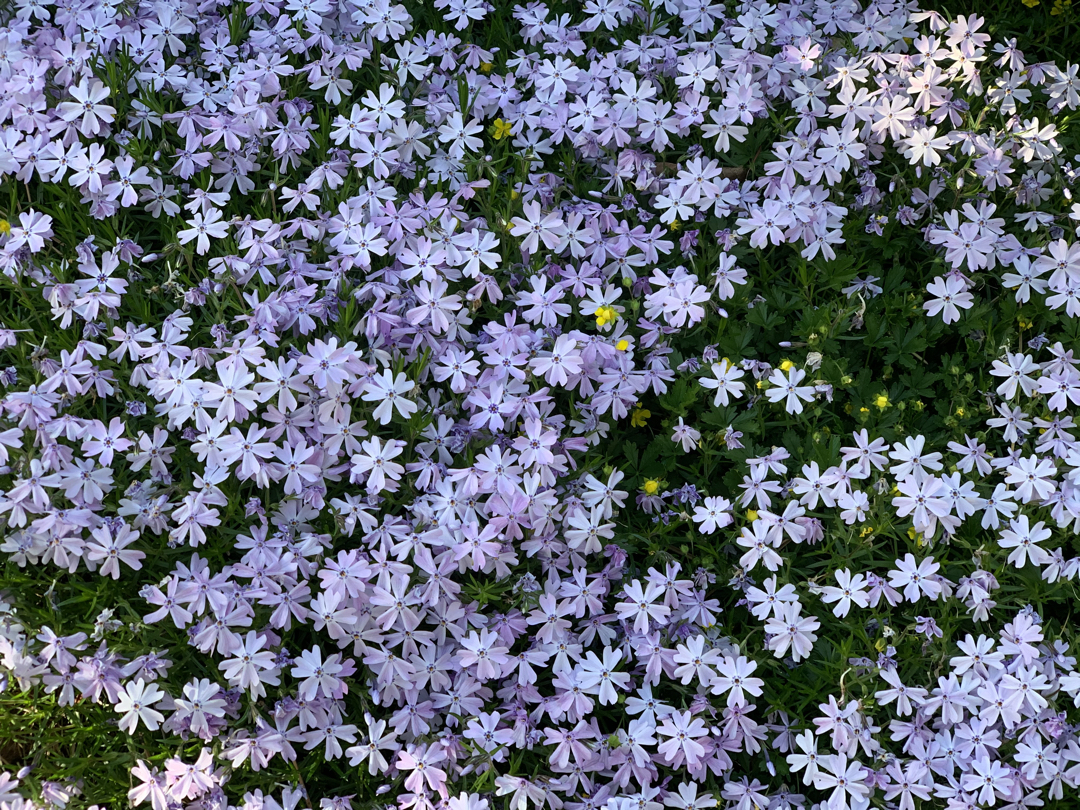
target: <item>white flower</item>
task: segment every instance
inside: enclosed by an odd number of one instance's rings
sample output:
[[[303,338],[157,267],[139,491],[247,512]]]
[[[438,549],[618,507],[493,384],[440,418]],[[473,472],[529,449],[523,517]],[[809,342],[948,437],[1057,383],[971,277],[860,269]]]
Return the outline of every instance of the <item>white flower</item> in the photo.
[[[1041,520],[1030,527],[1028,517],[1022,514],[1009,522],[1009,528],[1003,531],[997,542],[1003,549],[1012,549],[1007,560],[1018,568],[1023,568],[1029,560],[1033,565],[1041,567],[1050,562],[1051,558],[1050,554],[1037,544],[1050,538],[1052,533]]]
[[[135,683],[129,682],[126,686],[124,692],[120,693],[118,701],[113,707],[116,712],[124,715],[119,722],[119,728],[133,734],[140,721],[151,731],[157,730],[165,715],[151,708],[166,695],[154,683],[148,684],[140,677]]]
[[[927,287],[927,291],[935,297],[924,303],[923,307],[931,317],[941,313],[944,322],[948,324],[959,320],[960,314],[959,309],[970,309],[973,304],[973,297],[971,293],[966,292],[964,282],[954,276],[949,276],[944,279],[938,275]]]
[[[732,523],[733,519],[730,512],[732,504],[726,498],[711,496],[704,498],[700,504],[695,505],[695,510],[692,520],[699,524],[698,529],[702,534],[711,534],[720,528],[724,528]]]
[[[822,600],[829,604],[836,603],[833,612],[837,617],[844,618],[849,612],[852,604],[865,609],[869,603],[869,596],[865,590],[867,582],[865,577],[861,574],[852,575],[848,569],[841,569],[833,573],[839,586],[823,586],[822,591]]]
[[[738,381],[744,376],[744,371],[733,365],[725,358],[718,362],[711,365],[712,378],[706,377],[699,379],[700,386],[716,391],[713,403],[715,407],[729,405],[730,397],[739,398],[746,389],[746,384]]]
[[[1029,355],[1021,353],[1006,353],[1006,362],[996,359],[992,363],[991,375],[1006,378],[997,388],[995,393],[1006,399],[1012,399],[1020,389],[1025,395],[1030,397],[1037,389],[1037,382],[1030,374],[1040,368]]]
[[[381,374],[373,376],[366,386],[361,398],[366,402],[379,402],[373,414],[380,424],[386,425],[390,422],[395,410],[407,420],[418,408],[417,404],[404,395],[415,388],[415,383],[408,379],[405,374],[400,372],[395,377],[391,369],[384,369]]]
[[[802,413],[803,409],[802,401],[810,402],[814,400],[815,390],[814,386],[803,386],[799,385],[806,377],[806,372],[793,366],[789,368],[786,377],[784,372],[778,368],[773,371],[768,380],[773,386],[765,392],[769,401],[775,403],[785,400],[785,409],[788,413],[797,414]]]
[[[936,137],[937,127],[933,127],[916,129],[912,135],[903,141],[905,155],[913,165],[921,162],[926,167],[937,165],[942,161],[939,152],[948,149],[950,142],[949,137],[945,136]]]
[[[777,658],[781,658],[790,650],[793,659],[796,663],[808,657],[817,638],[815,631],[820,628],[820,623],[815,616],[801,616],[802,605],[797,602],[792,602],[776,610],[776,614],[766,622],[765,631],[769,637],[768,646]]]
[[[684,424],[682,417],[679,417],[676,424],[673,429],[672,441],[681,445],[684,452],[689,452],[696,448],[701,436],[700,431]]]
[[[196,239],[196,251],[200,256],[208,252],[210,245],[209,237],[224,238],[228,233],[228,223],[220,221],[224,218],[218,209],[211,209],[205,216],[200,212],[196,213],[188,223],[189,228],[178,232],[177,236],[180,244],[185,244]]]

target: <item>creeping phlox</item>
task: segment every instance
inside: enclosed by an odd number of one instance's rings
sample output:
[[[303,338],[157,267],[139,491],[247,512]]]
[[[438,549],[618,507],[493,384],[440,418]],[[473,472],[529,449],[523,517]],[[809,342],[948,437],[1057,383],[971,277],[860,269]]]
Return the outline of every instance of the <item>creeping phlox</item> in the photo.
[[[120,730],[122,779],[78,768],[67,751],[38,750],[0,777],[2,810],[120,800],[107,786],[154,810],[397,807],[401,810],[642,810],[1040,807],[1080,789],[1080,676],[1056,594],[1072,594],[1080,565],[1069,546],[1080,527],[1080,450],[1071,411],[1080,406],[1080,366],[1071,346],[1080,309],[1080,205],[1070,201],[1076,173],[1057,126],[1080,105],[1078,65],[1031,63],[1013,42],[993,42],[981,17],[948,18],[895,0],[784,3],[608,0],[494,8],[481,0],[237,0],[16,0],[0,13],[0,170],[6,219],[0,227],[0,555],[0,692],[25,693],[82,722]],[[914,429],[931,395],[956,396],[926,375],[849,399],[859,369],[838,366],[838,329],[865,343],[868,368],[897,321],[912,367],[927,366],[935,345],[978,345],[990,386]],[[731,337],[797,328],[775,315],[771,284],[818,303],[824,331],[777,347]],[[845,247],[906,239],[922,249],[887,277],[855,272]]]

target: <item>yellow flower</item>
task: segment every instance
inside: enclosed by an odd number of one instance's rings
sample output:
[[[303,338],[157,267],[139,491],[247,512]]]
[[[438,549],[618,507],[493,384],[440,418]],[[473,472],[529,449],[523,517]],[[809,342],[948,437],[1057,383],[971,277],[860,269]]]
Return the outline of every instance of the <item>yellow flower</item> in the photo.
[[[6,220],[0,218],[0,234],[6,235],[10,233],[11,229],[10,223]]]
[[[890,405],[887,395],[882,394],[875,397],[874,404],[882,411]]]
[[[1029,8],[1033,8],[1039,5],[1040,0],[1022,0],[1023,4]]]
[[[1051,10],[1051,16],[1058,16],[1066,12],[1072,6],[1072,0],[1055,0],[1054,6]]]
[[[520,197],[520,193],[516,190],[511,190],[511,196],[512,200],[516,200]]]
[[[596,309],[594,314],[596,318],[597,327],[601,327],[616,320],[619,316],[618,311],[613,307],[609,305],[601,305]]]
[[[490,73],[493,68],[493,63],[489,62],[483,62],[480,66],[481,71],[486,74]]]
[[[860,407],[859,411],[864,414],[869,413],[869,409],[866,407]],[[850,404],[849,407],[850,409]]]
[[[780,365],[780,369],[785,372],[794,367],[795,364],[790,360],[784,360]]]
[[[633,427],[644,427],[651,414],[649,410],[642,407],[641,403],[637,403],[635,410],[631,413],[631,423]]]
[[[493,123],[489,130],[493,138],[497,141],[501,140],[511,134],[512,124],[498,117]]]
[[[1019,317],[1018,320],[1018,324],[1021,329],[1026,329],[1031,328],[1033,324],[1029,321],[1025,321],[1023,317]]]
[[[961,417],[965,416],[965,409],[962,407],[958,407],[955,412],[956,416]]]
[[[752,522],[758,520],[758,512],[752,509],[748,509],[746,513],[746,517],[748,521]]]
[[[630,345],[629,341],[625,339],[622,339],[617,342],[616,347],[618,351],[626,351]]]
[[[879,638],[875,643],[875,649],[879,652],[883,652],[887,645],[887,643],[884,638]],[[1038,2],[1038,0],[1035,1]]]
[[[643,489],[646,494],[651,496],[656,494],[659,490],[660,486],[658,480],[650,479],[644,482]]]
[[[676,219],[669,225],[669,231],[677,231],[680,229],[681,225],[680,221]]]
[[[873,533],[873,527],[867,526],[862,529],[860,533],[860,537],[863,538]]]

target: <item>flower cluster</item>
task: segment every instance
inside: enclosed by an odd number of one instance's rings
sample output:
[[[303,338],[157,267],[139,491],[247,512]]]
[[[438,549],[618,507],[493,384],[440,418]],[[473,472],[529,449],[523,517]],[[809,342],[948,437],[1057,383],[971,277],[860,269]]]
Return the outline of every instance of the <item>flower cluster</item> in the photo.
[[[401,810],[692,810],[1039,807],[1080,789],[1080,680],[1068,618],[1080,567],[1080,444],[1072,432],[1080,397],[1080,241],[1067,119],[1080,105],[1078,65],[1030,62],[1013,41],[993,42],[978,16],[950,19],[899,0],[811,0],[791,3],[608,0],[495,8],[482,0],[395,4],[392,0],[15,0],[0,34],[0,167],[9,219],[0,230],[0,691],[53,706],[34,735],[67,713],[113,737],[120,777],[16,740],[17,767],[0,775],[0,809],[127,801],[159,810],[397,807]]]

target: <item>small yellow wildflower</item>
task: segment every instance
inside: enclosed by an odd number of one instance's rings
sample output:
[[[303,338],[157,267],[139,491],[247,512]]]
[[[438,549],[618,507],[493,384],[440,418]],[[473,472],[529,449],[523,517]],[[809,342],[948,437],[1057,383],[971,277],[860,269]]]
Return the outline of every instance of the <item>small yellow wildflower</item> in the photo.
[[[887,395],[882,394],[875,397],[874,403],[879,410],[883,410],[888,407],[890,403]]]
[[[884,638],[879,638],[875,643],[875,649],[879,652],[883,652],[887,646],[887,643]]]
[[[780,365],[780,369],[785,372],[793,368],[795,364],[790,360],[784,360]]]
[[[493,68],[493,63],[489,62],[483,62],[480,66],[481,71],[486,74],[490,73]]]
[[[644,427],[647,421],[651,416],[651,411],[643,407],[639,401],[631,415],[631,425],[634,427]]]
[[[625,339],[622,339],[617,342],[616,347],[618,351],[626,351],[630,345],[629,341]]]
[[[659,490],[660,486],[658,480],[650,479],[644,482],[643,489],[646,494],[651,496],[656,494]]]
[[[615,308],[609,305],[601,305],[596,309],[594,314],[596,318],[597,327],[601,327],[607,324],[615,321],[619,317],[618,312]]]
[[[861,530],[860,534],[860,538],[864,538],[869,535],[873,533],[873,527],[867,526]]]
[[[511,134],[512,124],[498,117],[493,123],[489,130],[493,138],[498,142]]]
[[[962,407],[958,407],[955,412],[956,416],[960,417],[964,417],[965,413],[965,409]]]
[[[1072,6],[1072,0],[1056,0],[1051,10],[1051,16],[1058,16],[1066,12]]]
[[[520,193],[516,190],[511,190],[511,198],[512,200],[516,200],[520,197]]]
[[[11,225],[8,221],[4,219],[0,219],[0,234],[6,235],[10,233],[11,229]]]
[[[1040,4],[1040,0],[1022,0],[1023,4],[1029,8],[1034,8]]]
[[[1019,317],[1018,320],[1018,324],[1021,329],[1028,329],[1032,327],[1033,323],[1030,321],[1025,321],[1023,317]]]
[[[748,521],[752,522],[758,520],[758,512],[752,509],[748,509],[746,513],[746,517]]]
[[[859,412],[863,414],[865,414],[869,413],[869,408],[865,407],[860,407]]]
[[[678,231],[681,227],[681,222],[677,219],[671,222],[669,226],[669,231]]]

